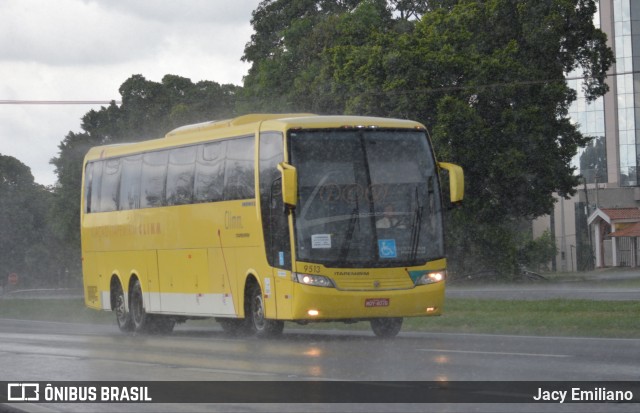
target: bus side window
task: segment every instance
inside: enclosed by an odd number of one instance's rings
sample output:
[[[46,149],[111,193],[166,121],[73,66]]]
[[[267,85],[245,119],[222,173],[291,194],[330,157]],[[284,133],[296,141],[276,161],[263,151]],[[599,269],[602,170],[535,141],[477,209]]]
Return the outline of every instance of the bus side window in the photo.
[[[83,195],[84,201],[84,213],[88,213],[92,212],[91,209],[91,184],[92,180],[93,170],[94,163],[87,163],[85,168],[84,181],[84,191]]]
[[[193,196],[194,171],[197,146],[187,146],[189,147],[175,148],[170,151],[168,169],[167,175],[166,192],[167,205],[182,205],[192,203]]]
[[[120,186],[119,209],[124,210],[135,209],[140,207],[140,181],[142,162],[142,155],[134,155],[123,158],[122,170]]]
[[[194,203],[223,201],[224,169],[224,160],[226,156],[226,151],[227,141],[219,141],[206,144],[202,146],[198,158],[196,165],[194,191]]]
[[[102,161],[93,162],[93,163],[90,193],[90,198],[88,201],[91,209],[86,212],[101,212],[100,207],[100,195],[102,178],[103,166],[104,162]]]
[[[252,198],[255,196],[254,181],[254,137],[244,137],[246,138],[232,139],[227,141],[227,150],[225,162],[224,195],[224,200],[232,200]]]
[[[119,187],[121,168],[121,161],[118,157],[117,159],[110,159],[105,161],[100,194],[100,212],[106,212],[115,211],[118,209]]]
[[[165,205],[164,195],[167,172],[168,155],[168,151],[158,151],[144,154],[143,158],[140,194],[140,208],[157,207]]]

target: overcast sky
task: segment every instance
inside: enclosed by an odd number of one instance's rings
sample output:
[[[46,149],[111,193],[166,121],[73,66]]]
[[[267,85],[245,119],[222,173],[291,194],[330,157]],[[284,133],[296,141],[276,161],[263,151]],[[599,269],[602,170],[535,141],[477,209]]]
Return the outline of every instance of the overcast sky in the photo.
[[[120,100],[118,88],[130,75],[139,74],[150,80],[159,82],[166,73],[187,77],[194,82],[204,80],[241,85],[249,66],[240,59],[252,33],[250,22],[251,14],[260,0],[0,0],[0,100]],[[0,154],[13,156],[30,167],[37,182],[46,185],[55,184],[56,178],[50,159],[57,156],[59,143],[69,131],[80,132],[80,118],[92,108],[99,109],[101,105],[30,105],[0,104]]]

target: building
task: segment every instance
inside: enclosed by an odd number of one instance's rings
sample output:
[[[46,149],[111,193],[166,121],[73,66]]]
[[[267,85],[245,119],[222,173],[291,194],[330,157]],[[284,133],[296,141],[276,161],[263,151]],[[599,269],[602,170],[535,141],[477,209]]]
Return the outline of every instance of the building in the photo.
[[[640,208],[632,207],[628,208],[598,208],[589,216],[587,223],[592,230],[593,235],[592,242],[595,258],[595,267],[618,266],[638,266],[637,254],[638,244],[636,238],[640,236]]]
[[[601,266],[640,266],[637,249],[640,223],[640,213],[633,212],[640,207],[639,165],[640,161],[640,0],[600,0],[594,23],[607,34],[609,43],[616,57],[607,81],[611,90],[604,96],[589,104],[581,93],[580,73],[569,74],[567,82],[578,92],[578,98],[570,110],[570,114],[584,135],[595,137],[591,144],[580,150],[573,162],[584,179],[584,184],[570,200],[559,197],[553,214],[536,220],[533,226],[534,237],[549,229],[555,238],[559,253],[551,266],[557,271],[579,271]],[[622,221],[614,218],[620,215],[633,216]]]

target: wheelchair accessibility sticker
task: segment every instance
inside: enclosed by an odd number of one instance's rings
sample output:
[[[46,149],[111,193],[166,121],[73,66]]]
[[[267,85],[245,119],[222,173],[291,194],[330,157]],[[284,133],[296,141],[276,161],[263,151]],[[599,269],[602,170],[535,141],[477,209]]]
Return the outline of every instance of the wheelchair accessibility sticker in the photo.
[[[396,243],[394,239],[384,239],[378,240],[379,254],[380,258],[397,258],[397,254]]]

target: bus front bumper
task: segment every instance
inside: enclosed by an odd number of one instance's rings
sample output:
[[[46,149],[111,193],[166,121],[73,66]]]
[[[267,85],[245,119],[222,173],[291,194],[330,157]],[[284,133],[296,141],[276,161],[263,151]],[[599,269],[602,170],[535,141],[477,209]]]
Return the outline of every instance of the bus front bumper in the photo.
[[[411,289],[399,290],[369,291],[338,290],[334,288],[315,287],[298,284],[294,286],[292,320],[320,321],[335,320],[355,320],[388,317],[402,317],[433,316],[441,314],[444,298],[445,282],[439,282],[434,284],[417,286]]]

